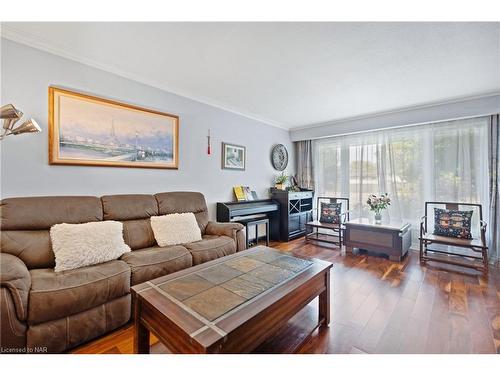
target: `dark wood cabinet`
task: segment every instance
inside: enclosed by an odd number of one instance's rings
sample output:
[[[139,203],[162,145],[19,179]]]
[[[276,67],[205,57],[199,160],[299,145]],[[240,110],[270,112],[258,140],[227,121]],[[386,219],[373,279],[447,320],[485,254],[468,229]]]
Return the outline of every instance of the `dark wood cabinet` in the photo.
[[[375,224],[372,219],[362,218],[348,221],[345,224],[344,244],[346,248],[346,252],[352,252],[352,248],[356,248],[376,252],[387,255],[391,261],[401,261],[408,251],[411,245],[411,225],[404,222],[385,222],[381,224]]]
[[[312,220],[313,200],[314,191],[306,191],[294,192],[278,190],[272,190],[272,199],[276,201],[280,204],[280,237],[281,241],[289,241],[292,239],[305,235],[306,231],[305,223]]]

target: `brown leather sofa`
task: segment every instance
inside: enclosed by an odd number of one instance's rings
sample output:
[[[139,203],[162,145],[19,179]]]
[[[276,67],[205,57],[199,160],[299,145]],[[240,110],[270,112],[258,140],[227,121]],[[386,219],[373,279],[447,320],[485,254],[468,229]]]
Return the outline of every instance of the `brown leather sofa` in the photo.
[[[237,223],[217,223],[209,221],[206,203],[202,194],[194,192],[169,192],[152,195],[112,195],[99,198],[87,196],[73,197],[38,197],[8,198],[1,201],[0,287],[0,347],[2,352],[62,352],[128,323],[131,317],[131,303],[130,286],[244,249],[245,241],[242,225]],[[56,223],[80,223],[103,220],[114,220],[123,222],[124,241],[134,250],[125,254],[118,260],[58,273],[54,272],[55,260],[51,246],[49,230]],[[202,233],[202,240],[181,246],[160,247],[156,244],[149,220],[150,216],[193,211]]]

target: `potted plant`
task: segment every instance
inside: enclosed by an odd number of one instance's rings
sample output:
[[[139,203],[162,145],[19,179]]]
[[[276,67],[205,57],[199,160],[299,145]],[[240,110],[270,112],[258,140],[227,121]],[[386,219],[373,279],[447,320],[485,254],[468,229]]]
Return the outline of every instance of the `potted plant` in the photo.
[[[281,174],[275,177],[275,188],[281,190],[285,190],[285,185],[289,178],[289,177],[282,172]]]
[[[382,218],[381,211],[387,208],[390,204],[390,198],[389,198],[387,193],[377,196],[373,194],[368,198],[367,202],[368,206],[369,204],[370,210],[375,212],[375,222],[376,224],[380,224],[382,222]]]

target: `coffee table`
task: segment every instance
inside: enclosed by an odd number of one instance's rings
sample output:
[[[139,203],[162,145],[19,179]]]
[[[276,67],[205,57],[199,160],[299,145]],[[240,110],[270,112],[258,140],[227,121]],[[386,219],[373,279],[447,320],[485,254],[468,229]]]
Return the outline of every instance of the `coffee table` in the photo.
[[[243,251],[180,271],[131,287],[134,300],[135,328],[134,349],[136,353],[150,353],[149,338],[151,332],[173,353],[248,353],[274,334],[298,312],[319,295],[319,310],[318,325],[329,325],[330,309],[330,270],[333,264],[317,259],[299,257],[264,246],[258,246],[251,249]]]

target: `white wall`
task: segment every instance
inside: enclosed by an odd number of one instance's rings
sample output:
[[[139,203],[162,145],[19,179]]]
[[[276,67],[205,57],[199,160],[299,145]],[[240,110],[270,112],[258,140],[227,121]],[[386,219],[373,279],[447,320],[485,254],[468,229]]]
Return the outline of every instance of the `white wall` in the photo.
[[[260,197],[266,198],[274,176],[279,173],[273,169],[270,160],[270,152],[273,145],[279,143],[286,144],[291,157],[288,173],[294,173],[293,151],[288,131],[277,128],[133,81],[5,39],[1,39],[1,104],[12,103],[28,117],[34,117],[42,128],[43,133],[39,134],[6,137],[1,143],[1,190],[0,197],[52,195],[96,195],[130,193],[150,193],[183,190],[200,191],[205,194],[213,219],[215,212],[215,202],[233,200],[232,187],[236,185],[247,185],[256,190]],[[179,170],[48,165],[48,88],[51,84],[158,110],[180,115]],[[221,170],[221,145],[222,141],[246,146],[247,154],[246,171]],[[212,136],[212,156],[206,154],[207,132],[210,127]]]

